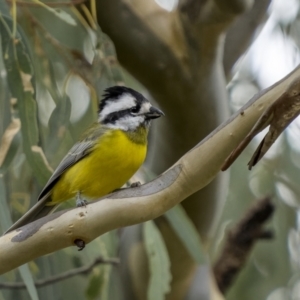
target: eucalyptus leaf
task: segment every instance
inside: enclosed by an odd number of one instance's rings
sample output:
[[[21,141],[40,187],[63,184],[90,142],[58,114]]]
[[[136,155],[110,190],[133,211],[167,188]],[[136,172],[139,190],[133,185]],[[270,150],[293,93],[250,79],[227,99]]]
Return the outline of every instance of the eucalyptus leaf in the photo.
[[[63,126],[67,126],[69,123],[71,112],[71,103],[70,99],[68,95],[64,94],[64,96],[60,98],[60,100],[57,104],[50,117],[48,125],[50,130],[51,134],[57,134],[58,130]]]
[[[170,284],[172,276],[170,270],[170,261],[166,247],[163,239],[160,232],[156,226],[153,221],[149,221],[143,224],[143,234],[148,260],[149,261],[150,277],[147,295],[147,300],[164,300],[166,295],[170,290]]]
[[[0,11],[2,15],[10,16],[8,15],[10,15],[9,11],[9,7],[6,1],[0,1]]]
[[[32,63],[30,57],[30,53],[26,43],[26,40],[21,30],[17,30],[17,36],[13,38],[10,31],[12,27],[12,22],[9,18],[2,16],[0,20],[0,30],[5,67],[7,72],[8,85],[12,96],[17,99],[18,111],[22,126],[21,127],[21,131],[23,139],[23,148],[29,163],[37,179],[42,186],[47,181],[51,174],[51,169],[48,164],[42,150],[38,145],[39,141],[39,132],[37,122],[37,105],[35,99],[35,84]]]
[[[207,258],[205,252],[204,254],[199,234],[197,230],[192,222],[181,205],[177,205],[164,214],[165,216],[176,233],[194,260],[199,264],[203,264],[207,262]]]
[[[10,144],[6,155],[1,165],[0,166],[0,176],[3,176],[9,168],[18,151],[21,141],[21,135],[18,131],[14,136]]]
[[[76,26],[76,22],[72,16],[64,11],[64,10],[57,9],[53,9],[48,6],[45,6],[45,8],[54,14],[55,14],[55,16],[64,21],[68,24],[74,26]]]
[[[0,176],[0,198],[1,202],[0,217],[0,222],[2,229],[6,229],[10,227],[12,223],[11,217],[10,216],[10,212],[9,208],[7,204],[6,197],[5,186],[2,178]],[[37,292],[33,279],[32,275],[27,264],[26,264],[19,267],[19,271],[24,283],[25,283],[26,287],[31,299],[34,300],[39,300]]]
[[[1,291],[0,292],[0,300],[5,300],[5,299]]]
[[[10,227],[12,224],[9,207],[8,207],[7,203],[6,190],[4,182],[2,177],[0,177],[0,203],[1,207],[0,212],[0,223],[2,230],[3,231]]]
[[[124,80],[122,69],[118,63],[116,51],[114,45],[109,37],[98,28],[97,35],[97,44],[94,58],[92,63],[93,75],[95,79],[95,83],[96,92],[99,99],[102,95],[103,89],[109,86],[117,84],[123,84]]]
[[[101,272],[93,272],[91,276],[90,277],[88,286],[85,293],[86,295],[86,299],[91,300],[97,299],[99,296],[102,284],[103,284],[103,273]]]
[[[75,26],[77,25],[75,20],[71,15],[67,13],[63,10],[62,9],[52,8],[49,6],[40,1],[36,0],[33,1],[37,4],[38,4],[47,10],[52,13],[57,17],[63,21],[70,25]]]
[[[23,281],[25,284],[28,292],[32,300],[37,300],[39,299],[38,295],[34,282],[32,275],[29,269],[28,264],[24,264],[26,265],[23,265],[18,268]]]

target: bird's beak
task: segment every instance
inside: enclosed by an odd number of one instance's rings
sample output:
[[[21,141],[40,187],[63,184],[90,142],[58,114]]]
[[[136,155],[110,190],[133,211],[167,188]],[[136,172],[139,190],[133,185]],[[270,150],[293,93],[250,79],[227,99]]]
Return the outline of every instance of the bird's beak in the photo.
[[[147,119],[155,119],[165,115],[161,110],[152,106],[151,106],[149,110],[145,115]]]

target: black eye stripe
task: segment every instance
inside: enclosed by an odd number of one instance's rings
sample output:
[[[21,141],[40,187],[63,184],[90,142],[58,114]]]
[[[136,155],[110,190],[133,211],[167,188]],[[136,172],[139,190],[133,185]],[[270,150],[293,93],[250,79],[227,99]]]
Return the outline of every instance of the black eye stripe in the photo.
[[[114,112],[113,112],[107,115],[103,121],[102,122],[103,124],[114,123],[118,120],[127,115],[132,115],[130,114],[132,109],[132,108],[128,109],[122,110]],[[133,108],[135,108],[134,106]]]
[[[135,105],[137,106],[131,108],[130,111],[134,113],[138,113],[140,110],[141,109],[141,105],[139,104]]]

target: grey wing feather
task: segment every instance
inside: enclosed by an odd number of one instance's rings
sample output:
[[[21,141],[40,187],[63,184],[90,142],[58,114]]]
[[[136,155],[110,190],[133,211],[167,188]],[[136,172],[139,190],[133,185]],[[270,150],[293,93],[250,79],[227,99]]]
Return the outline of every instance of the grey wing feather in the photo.
[[[89,154],[91,149],[94,144],[92,140],[87,140],[89,141],[84,141],[76,143],[70,150],[58,166],[50,178],[39,196],[38,201],[39,201],[49,192],[50,192],[53,187],[60,177],[65,171],[67,169],[83,158]]]
[[[83,141],[75,144],[61,162],[48,181],[41,193],[36,204],[16,222],[3,234],[5,234],[16,229],[25,225],[35,220],[43,217],[47,215],[58,206],[48,206],[45,204],[51,200],[51,192],[52,188],[66,169],[73,165],[88,154],[93,145],[93,141]]]
[[[5,234],[12,231],[17,229],[35,220],[47,215],[53,210],[56,208],[53,206],[48,206],[44,205],[49,201],[50,192],[47,194],[39,201],[27,212],[17,221],[8,229],[3,233]]]
[[[39,196],[38,200],[40,200],[49,192],[50,192],[53,187],[60,177],[68,168],[72,166],[77,162],[89,154],[96,140],[102,136],[109,128],[105,126],[100,126],[97,122],[87,130],[85,134],[86,138],[82,139],[81,141],[76,143],[70,150],[58,166],[50,178]]]
[[[29,223],[35,220],[47,215],[53,211],[58,206],[46,206],[47,202],[51,201],[51,191],[53,187],[63,173],[70,167],[83,158],[87,156],[90,152],[94,144],[94,141],[102,135],[107,129],[106,127],[103,126],[99,127],[91,127],[87,133],[88,138],[85,139],[77,143],[71,148],[69,152],[64,158],[58,166],[48,181],[41,193],[36,204],[25,214],[4,233],[5,234]]]

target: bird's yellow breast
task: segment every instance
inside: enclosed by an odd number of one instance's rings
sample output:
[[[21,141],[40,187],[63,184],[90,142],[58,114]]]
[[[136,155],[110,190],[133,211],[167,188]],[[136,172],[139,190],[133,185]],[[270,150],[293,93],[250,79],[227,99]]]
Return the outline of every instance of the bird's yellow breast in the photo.
[[[137,143],[133,141],[127,133],[120,130],[110,130],[105,133],[96,141],[91,153],[64,172],[60,179],[53,188],[51,204],[55,204],[66,200],[75,196],[78,191],[88,198],[98,198],[103,196],[124,185],[143,163],[146,156],[147,147],[146,136],[143,143]]]

